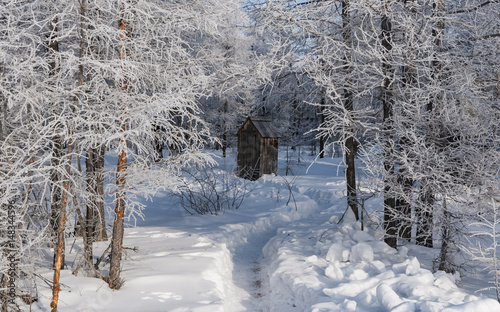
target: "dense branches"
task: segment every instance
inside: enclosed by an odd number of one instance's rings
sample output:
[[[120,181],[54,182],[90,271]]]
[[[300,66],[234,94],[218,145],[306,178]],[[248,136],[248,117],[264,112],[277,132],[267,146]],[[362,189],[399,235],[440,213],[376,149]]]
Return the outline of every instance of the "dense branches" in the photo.
[[[263,20],[280,30],[275,32],[286,59],[295,61],[297,70],[301,70],[314,81],[323,96],[309,101],[322,107],[323,121],[317,129],[320,137],[345,147],[347,162],[351,153],[350,140],[354,139],[365,155],[364,159],[370,172],[383,181],[386,241],[393,247],[398,247],[398,237],[407,240],[415,239],[417,243],[430,247],[437,238],[443,247],[439,267],[448,271],[456,269],[447,254],[452,252],[464,220],[477,213],[465,204],[460,194],[474,193],[484,184],[497,183],[498,149],[497,125],[499,121],[498,103],[499,64],[498,51],[498,15],[500,8],[498,1],[469,1],[457,3],[446,3],[442,1],[383,1],[379,2],[315,1],[266,1],[262,6]]]
[[[187,165],[205,164],[212,159],[200,150],[207,144],[213,142],[208,125],[201,116],[200,99],[216,94],[231,99],[244,97],[240,87],[245,76],[250,77],[248,67],[236,65],[246,63],[227,55],[220,55],[220,51],[230,44],[229,29],[234,21],[227,17],[228,4],[224,1],[123,1],[118,4],[105,0],[69,2],[53,1],[2,1],[0,8],[0,164],[0,201],[2,217],[8,204],[15,208],[20,231],[39,231],[38,235],[28,236],[28,241],[44,238],[50,233],[56,241],[53,311],[57,311],[58,273],[64,266],[65,220],[72,220],[65,213],[78,212],[79,231],[85,238],[84,273],[92,275],[101,275],[93,268],[92,243],[97,237],[105,238],[104,207],[112,204],[104,202],[104,179],[115,176],[118,183],[109,185],[106,193],[115,196],[116,215],[121,219],[113,230],[113,243],[119,242],[123,234],[123,219],[141,215],[142,204],[137,200],[137,194],[149,194],[175,183],[181,169]],[[111,287],[118,289],[121,251],[119,243],[113,251],[109,282]],[[104,168],[104,154],[119,158],[117,169]],[[164,160],[155,157],[158,144],[166,148]],[[223,32],[216,21],[229,19]],[[232,6],[234,18],[240,7]],[[2,255],[9,252],[0,244]],[[205,49],[207,41],[215,48]],[[87,207],[83,217],[80,207]],[[215,75],[219,89],[213,84]],[[6,274],[2,266],[0,273]]]

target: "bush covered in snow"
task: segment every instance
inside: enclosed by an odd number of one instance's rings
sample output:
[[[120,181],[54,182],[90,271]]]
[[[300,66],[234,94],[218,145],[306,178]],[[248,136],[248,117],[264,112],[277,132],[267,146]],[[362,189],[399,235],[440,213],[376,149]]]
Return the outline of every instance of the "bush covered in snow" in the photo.
[[[237,177],[226,171],[209,167],[202,168],[193,168],[188,170],[184,170],[184,174],[181,180],[182,184],[180,191],[175,193],[182,207],[188,212],[192,214],[211,214],[216,215],[230,209],[238,209],[247,195],[250,191],[249,185],[249,181]]]

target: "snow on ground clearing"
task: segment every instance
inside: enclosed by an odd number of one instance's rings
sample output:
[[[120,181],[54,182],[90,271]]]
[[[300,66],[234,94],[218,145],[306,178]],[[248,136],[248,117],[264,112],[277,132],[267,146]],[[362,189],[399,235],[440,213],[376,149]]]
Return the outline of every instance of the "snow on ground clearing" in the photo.
[[[70,270],[65,270],[61,280],[67,286],[63,286],[59,306],[59,311],[185,311],[186,302],[189,302],[190,311],[225,311],[223,307],[224,303],[220,295],[224,291],[222,283],[216,283],[223,272],[216,272],[219,268],[231,270],[231,262],[229,254],[223,245],[216,245],[197,235],[186,232],[180,232],[165,228],[143,227],[145,228],[127,229],[123,246],[132,247],[138,246],[138,253],[131,250],[125,250],[122,276],[126,282],[119,291],[111,291],[102,280],[70,275]],[[41,305],[45,308],[49,307],[50,291],[47,287],[41,287],[40,292],[42,296]],[[51,278],[51,273],[47,272],[44,277]]]
[[[336,173],[343,174],[342,167],[337,167],[338,160],[327,159],[317,163],[305,175],[305,167],[293,168],[297,177],[266,176],[250,184],[254,189],[239,209],[217,216],[191,216],[181,209],[167,193],[157,194],[153,203],[148,202],[144,220],[125,230],[124,246],[138,250],[125,249],[122,276],[125,282],[120,291],[111,291],[101,279],[71,275],[71,266],[82,254],[81,240],[68,239],[67,270],[63,271],[59,311],[114,311],[230,312],[244,311],[267,312],[310,311],[420,311],[427,312],[450,311],[464,311],[491,312],[500,311],[500,306],[495,300],[468,293],[456,287],[454,276],[440,272],[434,273],[424,268],[418,258],[407,256],[408,249],[403,247],[396,251],[374,237],[380,237],[380,233],[375,232],[376,224],[367,231],[360,231],[360,225],[347,215],[342,222],[338,222],[345,210],[344,181]],[[40,301],[34,304],[31,311],[49,311],[51,289],[40,280],[38,287]],[[95,255],[100,256],[109,242],[95,243]],[[41,275],[50,280],[53,272],[41,268]],[[374,207],[381,200],[374,198],[366,207]],[[221,168],[232,168],[232,163],[227,161]],[[289,186],[295,196],[290,196]],[[50,250],[47,257],[50,261]]]
[[[441,272],[434,273],[421,267],[418,258],[408,257],[406,248],[402,247],[397,251],[360,229],[360,224],[352,221],[345,221],[340,224],[327,222],[321,225],[320,218],[315,218],[318,222],[310,220],[300,221],[280,230],[281,234],[270,240],[264,249],[264,254],[267,258],[267,272],[270,277],[270,286],[273,291],[272,304],[269,311],[279,312],[292,311],[409,311],[435,312],[448,311],[500,311],[500,306],[496,300],[469,294],[456,287],[455,276]],[[328,214],[328,210],[322,212]]]

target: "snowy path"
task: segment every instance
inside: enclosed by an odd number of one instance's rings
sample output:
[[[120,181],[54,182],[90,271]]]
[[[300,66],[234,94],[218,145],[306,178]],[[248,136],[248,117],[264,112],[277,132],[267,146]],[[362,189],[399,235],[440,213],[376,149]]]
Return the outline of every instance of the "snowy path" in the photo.
[[[266,176],[254,182],[255,190],[250,194],[241,208],[218,216],[190,216],[175,207],[166,194],[157,194],[154,203],[148,203],[145,220],[137,222],[137,227],[125,229],[124,246],[138,248],[137,252],[127,250],[124,257],[122,276],[125,282],[120,291],[111,291],[103,280],[72,275],[70,270],[62,270],[63,286],[59,311],[126,312],[138,311],[157,312],[343,312],[350,311],[363,312],[404,311],[440,312],[447,311],[500,312],[500,305],[493,299],[463,291],[456,286],[454,276],[442,273],[432,273],[413,256],[428,253],[426,249],[408,247],[395,251],[381,241],[375,225],[361,232],[359,224],[346,217],[343,223],[336,224],[345,210],[344,181],[335,177],[333,168],[322,163],[314,176],[302,175],[293,188],[296,202],[291,202],[287,207],[288,190],[281,177]],[[51,289],[41,282],[38,289],[41,300],[30,311],[49,312]],[[71,263],[81,252],[82,247],[79,241],[67,260]],[[96,243],[96,254],[101,254],[109,242]],[[46,270],[40,273],[50,281],[52,271]],[[368,205],[381,206],[376,201]],[[47,261],[51,260],[49,251]]]
[[[269,280],[267,276],[262,269],[262,249],[265,245],[275,234],[275,229],[256,236],[249,238],[248,242],[239,246],[234,250],[233,257],[234,268],[233,269],[233,281],[237,287],[247,290],[251,297],[242,300],[242,304],[247,311],[262,312],[269,312],[270,310],[268,297],[270,293]]]
[[[224,226],[225,233],[223,238],[214,239],[218,241],[228,240],[233,264],[232,279],[235,286],[243,290],[248,296],[240,296],[239,301],[245,311],[260,312],[269,312],[274,311],[273,294],[270,284],[270,258],[264,258],[263,251],[266,245],[273,240],[283,240],[283,235],[277,233],[279,229],[288,228],[292,224],[299,225],[302,220],[308,220],[306,224],[321,222],[320,220],[328,219],[328,216],[321,215],[320,211],[331,204],[332,196],[331,192],[317,189],[312,192],[307,188],[293,186],[295,200],[286,205],[288,190],[282,189],[281,180],[269,178],[262,181],[265,191],[260,193],[252,206],[259,207],[263,206],[267,208],[259,214],[253,216],[254,222],[235,225],[228,225]],[[273,194],[281,193],[280,200],[274,199]],[[263,197],[268,199],[265,204],[261,203]],[[289,237],[285,235],[285,240]]]

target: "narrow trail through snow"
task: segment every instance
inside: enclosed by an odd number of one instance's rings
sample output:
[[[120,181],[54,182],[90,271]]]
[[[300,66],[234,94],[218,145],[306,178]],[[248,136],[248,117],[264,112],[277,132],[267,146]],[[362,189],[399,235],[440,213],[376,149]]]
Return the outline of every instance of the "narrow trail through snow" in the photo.
[[[270,312],[269,298],[271,290],[269,286],[269,280],[262,266],[263,261],[262,249],[269,240],[276,235],[276,229],[271,229],[262,233],[255,235],[249,237],[247,243],[238,245],[233,252],[233,280],[235,285],[245,290],[249,293],[250,297],[242,300],[241,304],[245,307],[247,311],[260,312]]]

